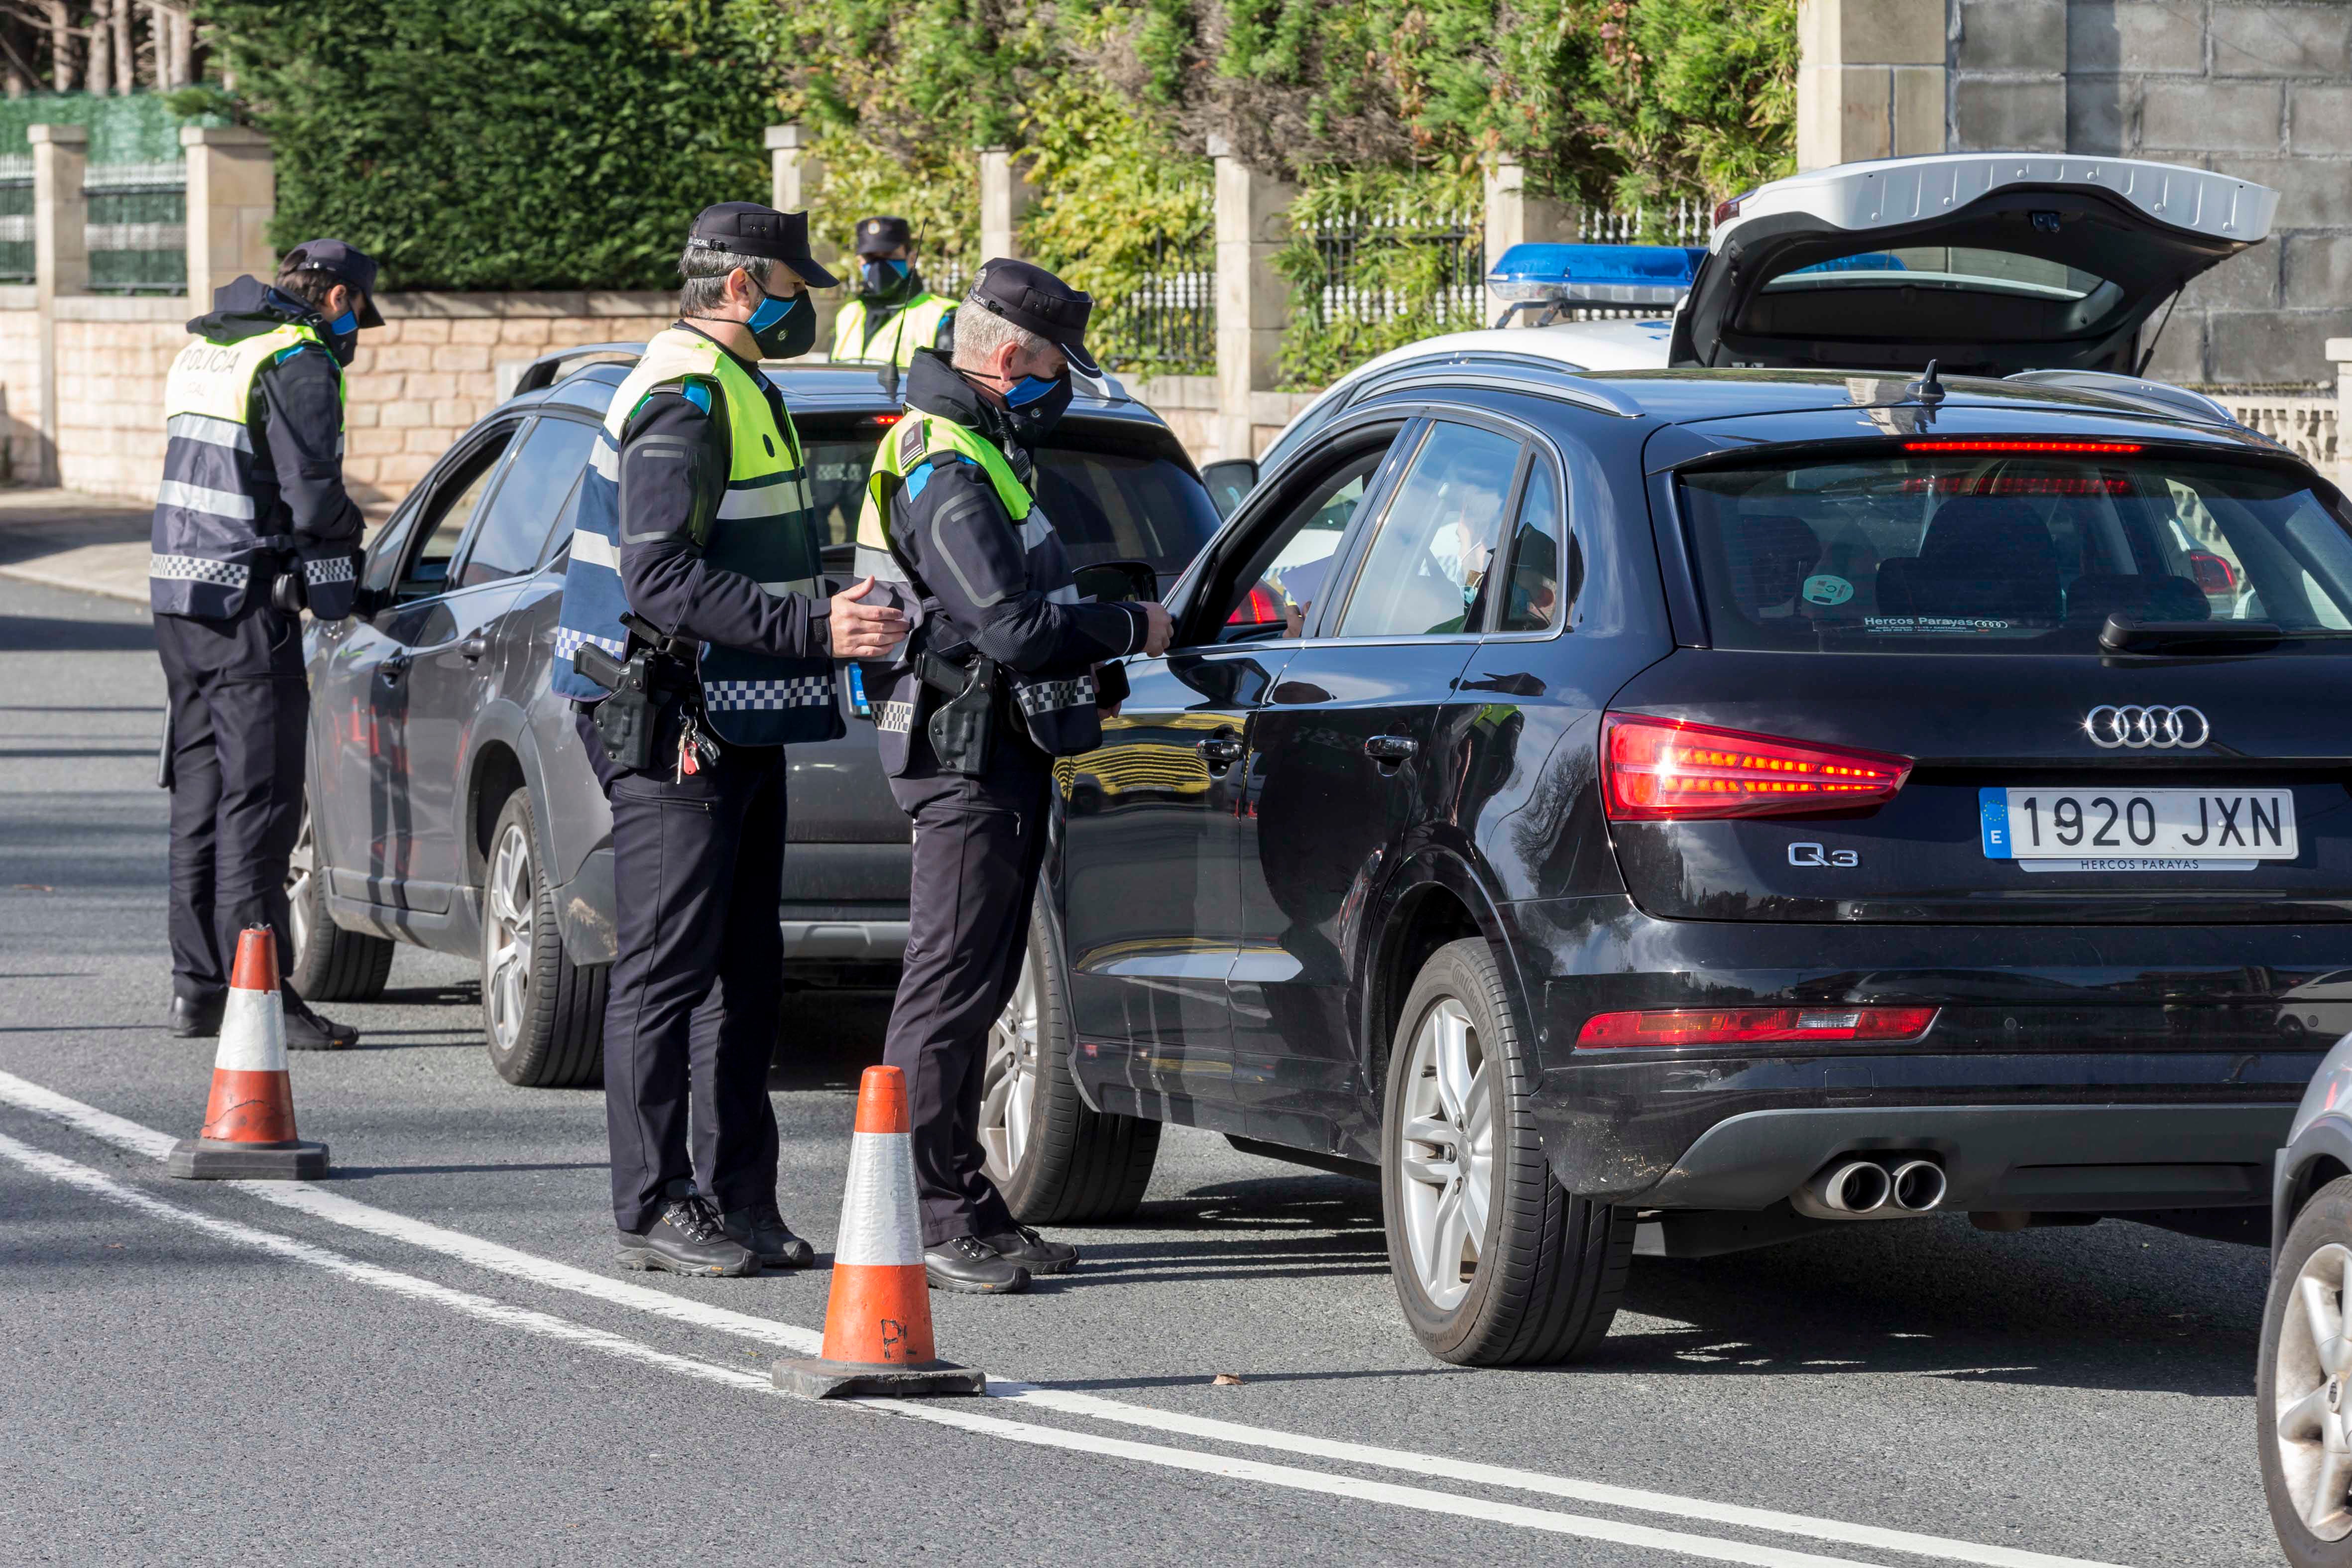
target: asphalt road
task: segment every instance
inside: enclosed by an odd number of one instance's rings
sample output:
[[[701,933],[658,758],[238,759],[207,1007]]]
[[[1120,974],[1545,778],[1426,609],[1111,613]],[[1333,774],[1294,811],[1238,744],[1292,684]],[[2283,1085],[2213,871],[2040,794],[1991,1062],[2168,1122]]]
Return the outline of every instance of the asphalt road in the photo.
[[[1715,1261],[1637,1263],[1626,1310],[1599,1356],[1573,1369],[1472,1373],[1429,1361],[1400,1322],[1370,1187],[1237,1154],[1214,1137],[1173,1129],[1139,1222],[1083,1233],[1081,1271],[1023,1299],[934,1298],[941,1352],[1030,1388],[930,1411],[809,1405],[767,1391],[768,1360],[805,1348],[823,1323],[824,1273],[685,1283],[612,1269],[599,1095],[509,1089],[487,1067],[469,966],[404,949],[383,1003],[335,1008],[368,1031],[356,1051],[294,1058],[300,1129],[334,1151],[328,1182],[247,1187],[168,1181],[156,1152],[201,1120],[214,1045],[165,1035],[164,796],[152,784],[163,689],[143,614],[119,603],[0,581],[0,1563],[637,1563],[659,1553],[714,1562],[1223,1563],[2251,1563],[2276,1562],[2255,1475],[2252,1384],[2264,1258],[2127,1224],[1995,1236],[1954,1220],[1882,1226]],[[797,999],[771,1084],[785,1135],[785,1212],[824,1251],[835,1229],[856,1072],[877,1054],[886,998]]]

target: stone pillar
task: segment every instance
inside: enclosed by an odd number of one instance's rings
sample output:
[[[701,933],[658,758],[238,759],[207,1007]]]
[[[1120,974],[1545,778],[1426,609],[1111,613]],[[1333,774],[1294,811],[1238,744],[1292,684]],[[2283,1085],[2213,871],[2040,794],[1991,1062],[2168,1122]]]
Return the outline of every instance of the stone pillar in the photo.
[[[70,124],[36,124],[26,127],[34,160],[35,289],[38,340],[37,354],[39,454],[37,482],[49,486],[58,483],[58,442],[59,412],[56,300],[58,296],[88,293],[89,276],[84,187],[88,128]]]
[[[823,188],[824,163],[814,153],[815,137],[805,126],[795,123],[766,127],[764,142],[772,157],[772,205],[783,212],[804,211],[814,207]],[[835,318],[840,307],[840,290],[812,290],[811,299],[817,310],[817,353],[830,352]],[[843,274],[836,237],[818,226],[813,216],[810,238],[812,255],[837,277]]]
[[[1288,283],[1274,269],[1274,258],[1290,238],[1286,213],[1297,194],[1294,187],[1248,167],[1222,138],[1212,137],[1210,146],[1214,173],[1214,228],[1216,279],[1216,359],[1219,401],[1217,457],[1228,459],[1255,458],[1254,404],[1256,395],[1276,390],[1281,338],[1288,312]]]
[[[269,281],[277,262],[266,233],[274,213],[274,161],[267,137],[246,127],[189,127],[179,132],[186,160],[186,220],[187,279],[192,314],[209,309],[215,290],[244,273]]]
[[[1946,149],[1947,17],[1945,0],[1799,0],[1798,165],[1802,171],[1858,160],[1939,152]]]
[[[1484,265],[1490,272],[1507,249],[1520,243],[1573,242],[1577,237],[1579,212],[1573,205],[1529,195],[1526,188],[1526,171],[1520,163],[1506,156],[1487,159],[1484,168]],[[1505,304],[1489,297],[1489,321],[1501,313]],[[1513,326],[1532,325],[1533,313],[1524,312],[1513,318]]]
[[[2334,476],[2340,488],[2352,481],[2352,337],[2326,339],[2325,353],[2336,374],[2336,448],[2337,473]]]
[[[982,148],[979,153],[980,199],[980,261],[1000,258],[1022,259],[1018,234],[1019,222],[1033,202],[1034,194],[1010,149],[1000,147]]]

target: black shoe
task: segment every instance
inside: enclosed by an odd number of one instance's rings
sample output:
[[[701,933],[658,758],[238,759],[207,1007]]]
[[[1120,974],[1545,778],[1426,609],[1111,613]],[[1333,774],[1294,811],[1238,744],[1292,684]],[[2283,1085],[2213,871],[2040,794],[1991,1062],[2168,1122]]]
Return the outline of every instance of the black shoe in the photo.
[[[1016,1225],[1013,1229],[1001,1234],[980,1237],[980,1242],[1003,1258],[1022,1265],[1036,1275],[1059,1275],[1071,1271],[1080,1256],[1078,1249],[1069,1244],[1044,1239],[1036,1230]]]
[[[722,1224],[727,1237],[755,1253],[763,1268],[795,1269],[810,1267],[815,1260],[812,1245],[791,1231],[773,1200],[723,1214]]]
[[[167,1026],[169,1034],[178,1038],[217,1036],[225,1012],[226,993],[217,993],[208,997],[192,999],[174,994],[170,1005]]]
[[[699,1196],[690,1195],[667,1201],[656,1223],[642,1234],[621,1233],[616,1261],[620,1268],[639,1271],[666,1271],[692,1276],[737,1277],[759,1273],[761,1260],[748,1248],[727,1237],[718,1213]]]
[[[929,1285],[933,1289],[966,1293],[1018,1293],[1027,1290],[1032,1281],[1029,1268],[1004,1258],[976,1237],[966,1236],[925,1251],[924,1259]]]
[[[356,1044],[362,1035],[355,1027],[326,1019],[297,1002],[289,1001],[284,1016],[285,1044],[289,1050],[334,1050],[347,1048]]]

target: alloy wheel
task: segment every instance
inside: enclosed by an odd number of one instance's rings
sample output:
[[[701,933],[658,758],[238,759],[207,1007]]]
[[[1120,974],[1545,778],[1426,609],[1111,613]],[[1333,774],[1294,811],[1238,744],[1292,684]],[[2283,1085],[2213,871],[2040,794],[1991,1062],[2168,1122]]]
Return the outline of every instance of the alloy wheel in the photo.
[[[1397,1132],[1403,1226],[1413,1275],[1429,1303],[1444,1311],[1454,1308],[1469,1291],[1485,1241],[1493,1178],[1493,1127],[1487,1079],[1489,1065],[1475,1026],[1460,1002],[1445,996],[1426,1014],[1412,1043]]]
[[[2278,1336],[2274,1383],[2275,1428],[2280,1472],[2299,1518],[2315,1538],[2332,1542],[2352,1533],[2352,1400],[2347,1396],[2347,1382],[2352,1378],[2352,1342],[2346,1338],[2345,1295],[2352,1249],[2330,1243],[2313,1252],[2296,1276]]]
[[[297,840],[289,857],[285,889],[289,906],[289,931],[291,952],[298,958],[306,951],[310,936],[310,921],[307,900],[317,866],[312,819],[306,801],[301,812]]]
[[[1026,956],[1013,994],[991,1029],[988,1055],[984,1069],[981,1132],[989,1163],[999,1180],[1009,1180],[1019,1168],[1034,1123],[1039,1067],[1039,1009],[1033,962]]]
[[[488,909],[484,994],[494,1045],[502,1052],[512,1049],[520,1037],[530,1004],[535,894],[530,841],[522,822],[513,822],[499,839],[493,855],[486,898]]]

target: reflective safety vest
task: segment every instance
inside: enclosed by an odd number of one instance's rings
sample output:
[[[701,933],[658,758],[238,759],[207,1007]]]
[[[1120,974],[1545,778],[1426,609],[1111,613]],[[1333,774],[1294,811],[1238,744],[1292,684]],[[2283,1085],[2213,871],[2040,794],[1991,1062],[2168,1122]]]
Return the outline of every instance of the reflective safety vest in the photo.
[[[898,424],[882,438],[861,509],[856,571],[904,587],[909,597],[928,602],[931,595],[910,575],[892,540],[892,506],[908,476],[927,463],[963,460],[979,464],[1023,543],[1027,586],[1054,602],[1075,605],[1080,601],[1067,556],[1049,521],[996,445],[964,426],[910,407]],[[1090,667],[1059,677],[1033,677],[1000,668],[1032,740],[1050,755],[1064,756],[1092,751],[1102,743],[1096,685]],[[892,691],[875,710],[886,773],[900,772],[923,688],[910,660],[919,637],[910,637],[893,672]],[[922,621],[929,625],[935,607],[925,602]]]
[[[627,421],[649,393],[681,383],[727,423],[730,459],[727,486],[701,545],[708,566],[750,577],[770,595],[824,596],[818,540],[802,450],[790,417],[776,421],[765,391],[722,348],[698,333],[675,326],[656,335],[613,399],[583,478],[554,645],[552,684],[560,694],[576,700],[597,701],[609,693],[574,670],[572,656],[589,641],[625,658],[628,635],[619,617],[629,608],[620,574],[620,444]],[[705,643],[698,658],[703,708],[710,728],[723,741],[742,745],[790,744],[833,739],[844,733],[831,658],[783,658]]]
[[[868,322],[873,312],[865,298],[851,297],[836,317],[835,341],[830,358],[835,362],[894,363],[903,370],[911,364],[916,349],[934,347],[941,322],[952,315],[959,302],[938,295],[919,293],[876,326],[868,342]]]
[[[339,619],[351,614],[360,554],[350,543],[311,544],[287,531],[264,532],[278,493],[274,476],[259,468],[252,430],[253,391],[260,372],[299,352],[330,352],[311,325],[292,322],[228,343],[198,338],[180,352],[168,373],[164,398],[167,447],[152,524],[149,576],[152,610],[157,614],[226,619],[242,613],[261,564],[263,582],[284,558],[299,559],[312,611],[323,619]]]

